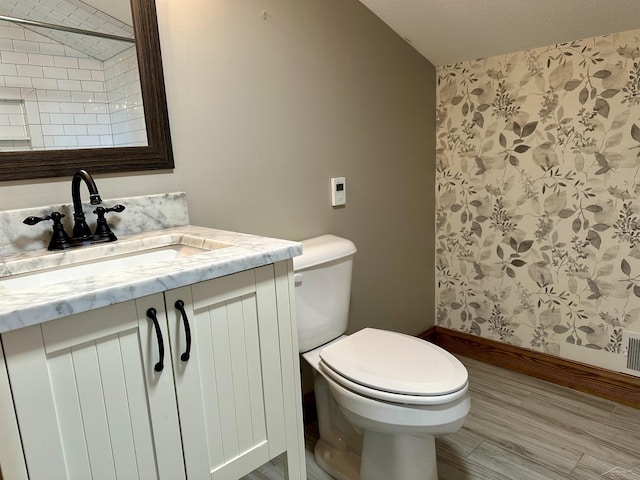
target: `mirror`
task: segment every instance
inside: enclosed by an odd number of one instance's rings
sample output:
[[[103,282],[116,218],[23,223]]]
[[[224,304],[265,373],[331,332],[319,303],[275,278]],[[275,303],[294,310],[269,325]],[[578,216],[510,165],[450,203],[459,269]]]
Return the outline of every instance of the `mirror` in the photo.
[[[72,175],[74,171],[84,168],[94,173],[137,171],[156,169],[169,169],[174,167],[170,135],[155,5],[155,0],[131,0],[131,9],[136,55],[139,73],[142,106],[130,110],[129,117],[133,116],[139,127],[137,133],[120,136],[125,139],[111,145],[105,142],[105,148],[92,145],[86,148],[80,145],[71,148],[65,145],[49,150],[34,150],[0,151],[0,181],[18,180]],[[132,53],[131,44],[121,40],[100,39],[104,44],[119,45],[121,50]],[[117,37],[127,37],[126,24],[122,23],[124,30],[115,32]],[[42,27],[30,29],[41,35]],[[28,42],[23,42],[22,49],[29,49]],[[81,0],[69,0],[70,3],[81,4]],[[29,89],[22,88],[21,91],[31,93]],[[84,74],[78,69],[75,74]],[[105,4],[116,4],[111,0]],[[97,0],[85,0],[92,3]],[[3,127],[0,120],[0,132]],[[64,23],[48,21],[47,23]],[[18,141],[17,148],[22,147]]]
[[[0,0],[0,139],[0,152],[17,151],[140,146],[148,145],[146,131],[130,1],[123,0]]]

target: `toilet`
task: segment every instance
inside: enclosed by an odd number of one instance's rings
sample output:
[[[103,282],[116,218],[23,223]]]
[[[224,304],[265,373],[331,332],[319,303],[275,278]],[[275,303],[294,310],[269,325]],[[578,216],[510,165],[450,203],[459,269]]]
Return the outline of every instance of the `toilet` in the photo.
[[[467,370],[452,354],[428,342],[405,334],[371,328],[366,328],[350,335],[344,335],[347,328],[353,257],[357,249],[351,241],[332,235],[324,235],[302,241],[303,254],[293,259],[299,347],[303,357],[314,369],[314,385],[320,437],[313,452],[317,462],[322,469],[338,480],[437,480],[435,436],[459,431],[470,408]]]

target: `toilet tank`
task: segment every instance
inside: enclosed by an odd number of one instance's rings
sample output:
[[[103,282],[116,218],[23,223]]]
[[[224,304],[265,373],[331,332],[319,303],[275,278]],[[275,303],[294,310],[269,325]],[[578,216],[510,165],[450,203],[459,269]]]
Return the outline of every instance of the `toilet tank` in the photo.
[[[342,335],[347,330],[353,256],[356,251],[355,245],[349,240],[332,235],[322,235],[301,242],[303,249],[302,255],[293,258],[298,335],[300,352],[306,352],[324,344]]]

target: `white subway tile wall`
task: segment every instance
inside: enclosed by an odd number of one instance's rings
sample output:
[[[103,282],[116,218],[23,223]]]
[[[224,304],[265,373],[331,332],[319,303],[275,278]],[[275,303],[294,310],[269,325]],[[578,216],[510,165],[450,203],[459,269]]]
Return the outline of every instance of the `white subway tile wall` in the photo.
[[[7,21],[0,21],[0,151],[53,148],[57,149],[147,145],[147,139],[135,47],[132,46],[104,61],[98,60],[44,36]],[[21,121],[4,111],[10,101],[17,102],[21,109]],[[21,128],[24,133],[18,136],[15,128]]]
[[[29,133],[26,118],[26,112],[24,102],[17,100],[0,100],[0,149],[3,147],[15,150],[23,150],[27,148],[30,142]]]
[[[111,118],[110,122],[112,129],[114,146],[139,146],[148,145],[145,122],[136,52],[134,48],[130,48],[113,57],[105,62],[104,75],[106,89],[109,94],[109,111]]]

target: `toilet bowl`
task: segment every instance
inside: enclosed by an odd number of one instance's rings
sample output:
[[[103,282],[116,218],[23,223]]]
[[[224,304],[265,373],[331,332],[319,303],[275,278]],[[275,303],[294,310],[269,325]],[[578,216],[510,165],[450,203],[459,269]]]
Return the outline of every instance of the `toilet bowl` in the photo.
[[[435,436],[456,432],[461,427],[470,407],[467,370],[453,355],[426,341],[396,332],[366,328],[347,336],[343,335],[346,325],[352,259],[356,248],[350,241],[329,235],[303,241],[303,255],[293,260],[296,282],[296,300],[300,342],[303,357],[314,369],[315,379],[314,383],[320,438],[315,447],[315,456],[320,467],[339,480],[437,480]]]
[[[367,328],[348,336],[343,336],[329,344],[303,354],[303,358],[313,367],[316,374],[316,402],[326,404],[335,404],[339,413],[329,407],[324,408],[333,418],[320,428],[322,441],[318,442],[315,452],[317,463],[338,480],[382,480],[437,479],[435,448],[435,437],[459,430],[470,408],[466,370],[458,360],[443,349],[417,338],[393,332]],[[344,420],[341,427],[336,428],[338,415],[343,416],[354,430],[345,435]],[[353,475],[353,464],[359,462],[357,476]],[[360,451],[360,458],[353,458],[352,451]],[[321,424],[328,420],[319,418],[323,412],[319,409],[318,416]],[[343,439],[356,438],[350,444]]]

